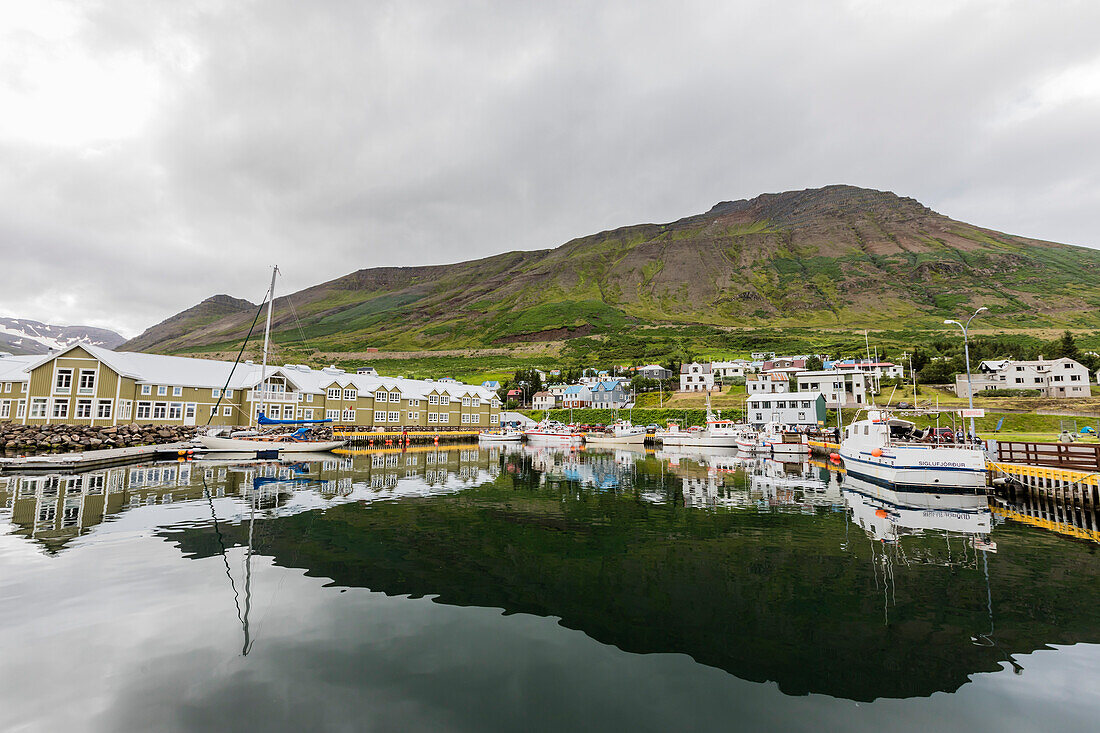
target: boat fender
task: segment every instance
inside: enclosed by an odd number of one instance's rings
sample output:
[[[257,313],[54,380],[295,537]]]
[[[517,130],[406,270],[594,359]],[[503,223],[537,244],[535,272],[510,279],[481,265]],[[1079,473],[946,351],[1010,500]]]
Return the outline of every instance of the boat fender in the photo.
[[[840,454],[835,452],[833,452],[829,454],[829,458],[834,461],[839,461],[841,458]]]
[[[876,457],[880,457],[883,455],[883,451],[879,448],[875,448],[871,453],[872,456]]]
[[[879,509],[875,511],[876,517],[883,518],[887,518],[888,514],[886,510],[884,509]]]

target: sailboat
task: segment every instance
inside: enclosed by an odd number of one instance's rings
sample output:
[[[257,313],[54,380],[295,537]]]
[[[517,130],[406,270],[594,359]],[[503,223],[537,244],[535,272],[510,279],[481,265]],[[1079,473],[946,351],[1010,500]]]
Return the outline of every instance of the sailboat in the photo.
[[[343,446],[346,441],[321,441],[311,439],[308,427],[302,427],[290,433],[271,435],[258,434],[245,436],[236,436],[201,435],[196,439],[206,450],[248,453],[256,452],[275,453],[326,452]],[[278,266],[274,266],[270,285],[267,296],[268,309],[265,329],[261,373],[258,392],[260,399],[257,409],[258,425],[283,425],[330,422],[327,420],[274,420],[267,418],[264,412],[263,398],[267,376],[267,368],[276,278],[279,272]]]

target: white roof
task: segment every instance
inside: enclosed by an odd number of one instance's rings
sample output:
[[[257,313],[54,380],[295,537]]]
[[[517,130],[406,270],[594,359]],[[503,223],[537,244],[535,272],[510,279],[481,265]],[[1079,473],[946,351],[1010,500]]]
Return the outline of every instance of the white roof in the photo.
[[[808,391],[806,392],[772,393],[760,393],[751,395],[747,398],[747,402],[753,403],[765,400],[771,401],[774,400],[797,401],[807,400],[814,401],[819,397],[823,396],[822,392],[814,391]]]
[[[137,383],[204,388],[223,388],[232,373],[228,388],[236,390],[253,388],[261,381],[262,365],[239,363],[234,370],[232,362],[133,352],[117,352],[86,344],[77,344],[84,349],[118,373],[135,379]],[[332,385],[368,393],[384,388],[389,392],[400,391],[404,398],[427,398],[429,393],[446,394],[452,397],[478,397],[485,400],[496,399],[496,393],[483,387],[451,382],[446,383],[379,376],[368,374],[352,374],[330,367],[318,370],[302,365],[269,366],[266,376],[283,375],[299,392],[322,394]],[[43,357],[33,357],[23,364],[23,371],[28,371],[66,353],[69,349]],[[19,356],[0,360],[1,364]]]
[[[25,370],[28,365],[41,360],[40,356],[33,355],[25,356],[15,356],[13,355],[0,358],[0,381],[8,382],[25,381],[29,381],[29,375]]]

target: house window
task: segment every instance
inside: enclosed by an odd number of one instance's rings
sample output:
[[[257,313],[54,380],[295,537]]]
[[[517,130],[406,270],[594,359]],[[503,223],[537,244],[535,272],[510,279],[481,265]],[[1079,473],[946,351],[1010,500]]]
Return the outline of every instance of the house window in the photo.
[[[224,395],[225,399],[232,399],[233,397],[233,390],[231,389],[226,389]]]
[[[445,406],[449,405],[450,399],[449,395],[439,395],[439,403],[441,406]]]
[[[212,390],[212,398],[216,399],[221,397],[221,389],[215,388],[213,389]]]
[[[169,405],[168,416],[168,420],[177,420],[182,419],[183,404],[174,402]]]
[[[182,387],[178,386],[174,386],[172,389],[172,395],[177,397],[182,396]]]
[[[68,394],[71,390],[73,371],[72,369],[59,369],[56,374],[54,390],[54,394]]]
[[[152,406],[150,402],[137,402],[136,420],[146,420],[151,418],[151,412]]]
[[[119,400],[118,419],[127,421],[131,419],[132,407],[132,402],[128,400]]]
[[[302,413],[303,419],[309,420],[313,419],[313,409],[306,409],[299,411]]]
[[[391,403],[401,403],[401,392],[395,392],[391,393],[389,398]]]
[[[47,400],[44,398],[35,398],[31,400],[30,405],[29,418],[45,418],[47,413]]]
[[[357,399],[357,391],[354,389],[343,389],[343,399],[347,401],[353,401]]]
[[[465,424],[469,423],[469,419],[470,415],[467,413],[462,413],[461,418],[461,423]]]
[[[384,391],[379,391],[375,393],[375,400],[378,402],[388,402],[388,392]]]
[[[164,420],[167,416],[167,404],[158,402],[153,404],[152,418],[155,420]]]
[[[63,419],[68,417],[69,411],[69,404],[68,400],[54,400],[53,407],[52,417],[56,419]]]
[[[16,414],[16,418],[20,419],[24,418],[25,414],[26,404],[25,400],[19,400],[17,403]]]
[[[112,414],[112,400],[100,400],[97,402],[96,415],[96,419],[110,419]]]
[[[471,402],[469,397],[463,397],[462,400],[462,406],[469,407]]]
[[[407,417],[407,421],[418,421],[419,417],[418,412],[408,411],[406,413]]]
[[[157,396],[167,396],[167,385],[157,385]]]
[[[233,413],[233,409],[232,406],[223,406],[222,411],[223,417],[231,417]]]
[[[340,414],[339,410],[326,410],[326,420],[340,420]]]
[[[481,422],[481,415],[482,414],[478,413],[470,416],[471,420],[470,419],[471,422],[476,424]]]
[[[374,419],[373,417],[375,423],[380,423],[385,421],[386,417],[386,411],[375,411],[374,414]]]
[[[354,422],[356,418],[356,411],[353,409],[343,409],[342,419],[346,422]]]
[[[10,401],[4,400],[6,401],[0,401],[0,419],[5,419],[9,418],[10,414]]]
[[[313,402],[314,395],[311,393],[305,395],[305,400],[308,404]]]
[[[142,384],[141,387],[140,394],[144,396],[151,395],[152,386],[148,384]]]
[[[341,395],[341,388],[329,388],[327,391],[327,398],[331,400],[336,400],[340,399]]]
[[[433,394],[428,396],[428,405],[439,405],[439,396]]]
[[[480,407],[481,402],[480,398],[476,397],[472,398],[472,407],[476,408]]]
[[[4,391],[9,394],[12,390],[12,383],[9,382],[4,385]]]
[[[81,369],[79,374],[78,385],[78,394],[82,394],[87,395],[95,393],[95,388],[96,374],[95,370]]]
[[[434,412],[427,412],[427,423],[436,423],[437,421],[438,414]]]
[[[388,422],[400,422],[400,411],[392,411],[388,413]]]

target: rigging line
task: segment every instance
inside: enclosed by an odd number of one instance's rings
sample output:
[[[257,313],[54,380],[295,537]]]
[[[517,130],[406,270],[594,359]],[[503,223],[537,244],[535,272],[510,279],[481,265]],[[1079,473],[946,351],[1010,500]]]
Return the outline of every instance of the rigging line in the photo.
[[[286,296],[286,300],[289,305],[299,333],[299,339],[303,342],[305,341],[304,330],[301,323],[292,300],[290,296]]]
[[[228,578],[230,582],[234,595],[234,603],[236,607],[239,620],[242,620],[242,614],[239,602],[239,594],[235,586],[235,582],[232,576],[223,537],[212,501],[212,494],[207,485],[204,472],[202,479],[204,488],[204,494],[207,499],[211,512],[215,531]]]
[[[235,370],[238,365],[249,340],[254,330],[266,302],[270,296],[270,289],[259,307],[253,322],[243,343],[228,376],[225,384],[219,395],[218,400],[208,416],[206,424],[208,427],[213,417],[217,413],[224,394],[230,383]]]

